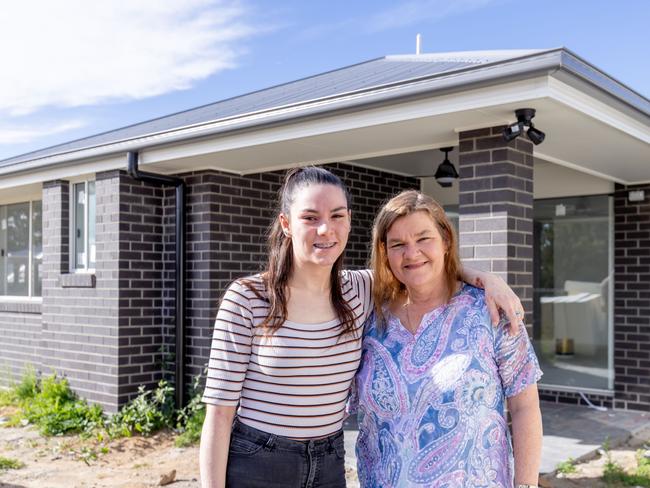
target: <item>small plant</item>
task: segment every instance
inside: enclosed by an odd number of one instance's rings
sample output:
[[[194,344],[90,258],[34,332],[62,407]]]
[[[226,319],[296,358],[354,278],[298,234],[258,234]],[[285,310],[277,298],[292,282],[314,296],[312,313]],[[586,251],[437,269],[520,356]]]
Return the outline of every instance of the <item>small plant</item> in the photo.
[[[4,457],[0,456],[0,470],[17,469],[24,467],[24,463],[18,460],[11,458]]]
[[[144,384],[138,388],[138,396],[126,405],[117,413],[111,417],[107,423],[106,428],[110,437],[130,436],[136,433],[149,435],[164,427],[172,427],[174,418],[174,389],[164,380],[160,380],[157,388],[153,391],[145,391]]]
[[[196,375],[193,379],[190,389],[190,394],[191,398],[186,407],[180,410],[177,417],[177,429],[180,433],[175,442],[175,447],[187,447],[196,444],[200,439],[203,424],[206,412],[205,406],[201,401],[201,379],[202,375]],[[207,375],[207,368],[203,370],[203,375]]]
[[[642,449],[637,452],[637,467],[632,473],[628,473],[618,464],[611,459],[611,456],[609,456],[604,468],[603,479],[608,485],[650,488],[650,460],[644,457]]]
[[[41,433],[47,436],[59,435],[69,433],[90,432],[103,424],[103,412],[99,405],[89,406],[85,401],[78,398],[70,388],[67,380],[58,378],[54,375],[45,378],[36,386],[37,391],[34,396],[25,398],[20,402],[22,409],[21,417],[29,422],[38,426]]]
[[[97,452],[92,448],[84,446],[76,453],[77,458],[85,462],[86,465],[90,466],[90,462],[97,459]]]
[[[558,463],[556,467],[556,470],[558,473],[567,474],[575,473],[576,471],[575,460],[572,458],[568,458],[568,460]]]

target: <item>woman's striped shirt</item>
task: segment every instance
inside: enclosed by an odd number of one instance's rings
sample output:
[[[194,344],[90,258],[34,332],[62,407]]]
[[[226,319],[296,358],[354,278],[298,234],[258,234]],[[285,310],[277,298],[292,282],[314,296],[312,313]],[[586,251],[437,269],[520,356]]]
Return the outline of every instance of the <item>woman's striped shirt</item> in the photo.
[[[215,323],[203,402],[217,405],[238,406],[238,416],[241,422],[269,433],[295,438],[315,438],[329,435],[341,429],[351,382],[358,367],[361,354],[362,326],[372,310],[372,280],[370,271],[343,271],[342,288],[343,298],[348,302],[355,315],[356,336],[344,335],[339,340],[340,324],[339,319],[317,324],[304,324],[287,320],[274,334],[265,334],[260,325],[267,315],[269,306],[260,275],[244,279],[256,289],[255,292],[239,280],[232,283],[223,298]]]

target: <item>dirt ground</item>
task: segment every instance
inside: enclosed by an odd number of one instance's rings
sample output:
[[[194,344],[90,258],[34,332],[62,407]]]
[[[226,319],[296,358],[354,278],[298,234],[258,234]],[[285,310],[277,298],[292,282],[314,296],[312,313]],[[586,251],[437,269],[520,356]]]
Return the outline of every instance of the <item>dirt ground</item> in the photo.
[[[82,441],[78,436],[44,438],[29,426],[20,428],[0,428],[0,456],[17,459],[26,465],[20,469],[0,471],[0,487],[56,488],[145,488],[160,486],[161,478],[166,476],[171,483],[166,486],[173,488],[199,488],[198,447],[175,448],[173,433],[163,432],[148,438],[139,437],[125,438],[99,444],[96,439]],[[578,487],[601,488],[607,487],[600,479],[606,459],[601,455],[576,467],[576,472],[562,477],[548,476],[540,480],[540,486],[547,488],[573,488]],[[632,439],[624,445],[611,450],[612,459],[625,467],[635,466],[635,453],[650,437]],[[349,472],[351,484],[357,473]],[[175,476],[169,476],[174,470]]]
[[[568,474],[553,474],[545,476],[540,479],[540,487],[547,488],[574,488],[578,487],[601,488],[619,488],[615,485],[609,485],[602,481],[602,476],[604,467],[608,459],[604,451],[600,450],[590,459],[582,462],[576,465],[576,472]],[[647,450],[650,442],[650,430],[647,430],[635,437],[630,438],[628,441],[616,447],[611,448],[610,452],[611,460],[621,466],[626,472],[632,472],[637,466],[636,455],[637,449],[642,449]]]

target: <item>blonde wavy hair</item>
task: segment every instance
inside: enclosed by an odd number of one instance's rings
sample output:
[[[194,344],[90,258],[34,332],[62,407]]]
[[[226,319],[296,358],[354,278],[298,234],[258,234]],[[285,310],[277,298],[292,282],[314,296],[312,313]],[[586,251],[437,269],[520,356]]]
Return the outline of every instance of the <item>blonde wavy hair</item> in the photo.
[[[448,292],[448,301],[455,292],[456,283],[460,278],[460,262],[458,251],[456,234],[442,207],[432,198],[414,190],[408,190],[402,192],[391,199],[381,208],[375,219],[372,234],[371,268],[374,274],[373,294],[377,323],[381,331],[385,326],[385,318],[382,308],[384,304],[392,302],[397,299],[399,295],[405,293],[406,289],[404,285],[396,279],[390,268],[387,256],[386,245],[387,234],[394,222],[398,219],[419,211],[426,212],[437,226],[446,246],[444,269]]]

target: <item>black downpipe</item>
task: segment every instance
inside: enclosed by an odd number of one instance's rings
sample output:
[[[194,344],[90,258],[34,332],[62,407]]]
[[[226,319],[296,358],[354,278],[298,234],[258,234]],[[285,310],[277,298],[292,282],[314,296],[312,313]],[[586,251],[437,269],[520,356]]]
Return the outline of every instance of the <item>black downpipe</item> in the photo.
[[[127,156],[128,174],[135,180],[147,182],[161,186],[166,185],[175,185],[175,239],[176,243],[175,258],[175,345],[176,352],[175,357],[175,395],[176,407],[180,409],[185,405],[185,384],[184,380],[185,366],[185,251],[186,244],[185,233],[185,182],[180,178],[140,171],[138,167],[138,151],[128,151]]]

